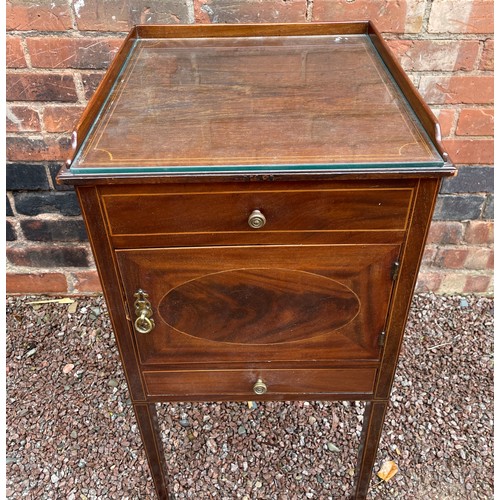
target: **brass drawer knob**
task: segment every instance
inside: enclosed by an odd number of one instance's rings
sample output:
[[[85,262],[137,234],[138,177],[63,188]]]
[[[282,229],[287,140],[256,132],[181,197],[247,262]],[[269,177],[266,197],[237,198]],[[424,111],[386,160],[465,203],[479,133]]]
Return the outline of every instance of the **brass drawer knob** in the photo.
[[[253,387],[253,390],[255,394],[260,395],[265,394],[267,391],[267,387],[265,383],[259,378]]]
[[[248,223],[251,228],[258,229],[263,227],[266,223],[266,217],[264,216],[260,210],[254,210],[250,215],[248,219]]]

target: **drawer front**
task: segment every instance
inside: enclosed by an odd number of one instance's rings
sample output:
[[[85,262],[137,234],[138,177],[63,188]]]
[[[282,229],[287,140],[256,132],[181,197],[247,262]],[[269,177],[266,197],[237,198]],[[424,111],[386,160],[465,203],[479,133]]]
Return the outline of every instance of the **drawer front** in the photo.
[[[215,363],[240,363],[274,361],[335,360],[378,360],[380,355],[379,338],[385,325],[393,282],[391,271],[399,253],[398,245],[337,245],[281,246],[255,246],[118,250],[116,254],[131,314],[131,327],[142,364]],[[150,306],[142,315],[142,308],[135,305],[139,288],[147,293]]]
[[[260,398],[253,389],[257,382],[264,384],[266,397],[271,397],[291,395],[325,395],[337,393],[353,393],[372,394],[377,368],[339,369],[314,369],[310,370],[300,369],[225,370],[189,371],[147,371],[143,373],[148,396],[170,396],[179,397],[188,396],[214,398],[221,396],[232,396],[248,400]]]
[[[102,199],[110,235],[116,237],[147,235],[229,233],[308,231],[320,232],[381,230],[386,231],[402,231],[406,229],[413,190],[409,188],[372,188],[368,189],[293,190],[193,193],[103,194]],[[266,219],[264,226],[256,229],[249,225],[249,216],[258,209]]]

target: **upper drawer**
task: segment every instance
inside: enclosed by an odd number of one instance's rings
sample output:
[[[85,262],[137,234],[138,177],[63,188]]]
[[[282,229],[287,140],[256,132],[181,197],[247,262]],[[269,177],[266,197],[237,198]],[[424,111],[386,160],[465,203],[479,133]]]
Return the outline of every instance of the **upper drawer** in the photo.
[[[102,199],[111,236],[179,234],[184,233],[200,234],[208,233],[275,232],[302,231],[320,232],[382,230],[389,231],[404,231],[407,224],[413,189],[409,187],[391,188],[284,190],[214,192],[102,194]],[[265,225],[257,230],[249,225],[249,216],[258,209],[266,219]]]

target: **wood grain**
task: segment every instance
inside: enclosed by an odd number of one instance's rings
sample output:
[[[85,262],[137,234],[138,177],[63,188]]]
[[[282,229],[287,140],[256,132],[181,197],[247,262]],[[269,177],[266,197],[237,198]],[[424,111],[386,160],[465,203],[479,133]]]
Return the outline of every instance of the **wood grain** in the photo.
[[[133,406],[138,426],[145,449],[158,500],[167,500],[170,498],[169,491],[169,487],[166,474],[166,463],[163,444],[162,442],[155,404],[147,403],[134,403]]]
[[[354,498],[365,499],[402,343],[406,319],[441,178],[456,172],[442,148],[437,122],[371,22],[283,25],[140,26],[131,31],[77,126],[74,146],[79,153],[58,176],[58,183],[75,185],[103,287],[131,397],[159,499],[169,498],[165,466],[154,402],[167,401],[354,399],[367,400]],[[140,287],[149,293],[155,327],[149,335],[135,332],[134,294]],[[248,228],[247,217],[255,208],[264,212],[268,223],[260,230]],[[268,385],[268,393],[257,397],[251,388],[259,377]],[[401,265],[397,281],[391,274],[396,260]],[[386,331],[384,346],[379,344],[381,331]]]
[[[259,378],[267,385],[268,391],[265,398],[274,397],[279,399],[287,395],[300,395],[314,399],[321,399],[322,395],[337,393],[372,393],[376,369],[367,369],[276,370],[265,368],[251,370],[197,371],[162,371],[156,372],[148,371],[144,372],[144,378],[149,396],[185,396],[206,397],[208,401],[221,394],[237,399],[258,400],[262,398],[254,393],[253,387]]]
[[[113,90],[97,126],[92,132],[71,169],[116,168],[123,171],[152,167],[202,167],[200,171],[211,171],[210,166],[228,166],[319,165],[387,163],[394,164],[414,163],[442,165],[442,160],[410,112],[366,35],[345,35],[340,36],[306,37],[213,38],[203,41],[191,38],[161,39],[137,39],[123,73]]]
[[[435,204],[441,181],[434,179],[422,179],[418,187],[415,207],[412,216],[412,220],[402,254],[401,269],[396,286],[387,328],[387,339],[382,358],[383,368],[380,373],[377,381],[376,394],[379,398],[389,397],[395,373],[403,338],[404,332],[413,294],[415,288],[419,270],[425,247],[425,243],[432,219]]]
[[[442,142],[441,130],[439,122],[426,103],[418,92],[383,38],[373,22],[369,22],[368,29],[369,37],[403,93],[439,152],[451,168],[452,164]]]
[[[112,236],[182,233],[245,232],[256,232],[248,224],[248,218],[253,210],[258,209],[265,215],[267,222],[261,231],[322,231],[405,230],[412,196],[413,189],[385,189],[381,188],[338,190],[319,189],[315,190],[295,190],[289,186],[281,185],[272,190],[248,192],[241,191],[217,192],[213,190],[203,193],[175,193],[104,195],[102,198]],[[137,218],[136,214],[145,214]]]
[[[106,301],[122,364],[126,367],[125,374],[132,401],[144,401],[145,396],[140,375],[140,369],[128,318],[128,312],[124,305],[121,294],[121,285],[114,261],[114,253],[109,242],[107,234],[103,231],[102,214],[97,189],[91,187],[77,188],[77,193],[88,234],[90,243]]]
[[[353,500],[361,500],[366,498],[371,480],[373,476],[373,467],[377,455],[378,445],[382,431],[386,411],[388,404],[388,400],[377,400],[367,402],[365,408],[363,422],[363,426],[358,456],[358,460],[354,494],[352,495]]]
[[[299,23],[261,23],[257,25],[245,24],[181,25],[140,25],[136,26],[137,33],[140,38],[189,38],[238,37],[283,36],[307,36],[341,34],[362,34],[368,31],[368,21],[354,21],[352,22]]]
[[[334,280],[308,272],[282,269],[260,269],[256,268],[221,272],[200,277],[176,287],[164,296],[158,307],[160,315],[164,322],[178,331],[197,338],[233,344],[274,344],[308,339],[327,331],[332,332],[345,326],[357,316],[360,306],[358,296],[346,286]]]
[[[107,71],[105,76],[101,81],[93,95],[89,101],[87,106],[79,120],[72,135],[72,144],[71,157],[65,162],[68,169],[75,158],[90,130],[97,116],[98,111],[102,108],[113,86],[121,71],[128,56],[132,50],[136,39],[136,30],[132,29],[122,44]]]
[[[384,329],[392,287],[391,270],[399,252],[400,245],[342,245],[279,246],[174,248],[115,251],[130,308],[133,312],[134,292],[141,287],[149,293],[156,325],[150,334],[135,333],[136,342],[142,364],[168,363],[247,362],[317,360],[378,360],[380,353],[378,342],[380,332]],[[332,291],[338,290],[338,283],[350,290],[359,298],[359,313],[340,329],[332,317],[316,318],[314,312],[322,305],[309,303],[310,309],[301,308],[313,325],[306,326],[306,321],[300,322],[304,331],[295,333],[292,322],[285,327],[269,314],[259,314],[259,304],[248,304],[249,309],[253,308],[255,323],[250,328],[259,335],[259,343],[265,344],[267,334],[272,342],[289,336],[297,339],[272,350],[266,345],[232,344],[212,338],[208,341],[199,331],[203,326],[219,328],[221,319],[208,316],[192,319],[192,326],[200,337],[191,336],[174,328],[162,319],[165,315],[162,304],[168,294],[182,285],[215,273],[248,269],[284,270],[295,276],[299,273],[311,273],[330,282]],[[240,338],[241,321],[227,314],[226,331],[218,333],[219,338]],[[280,294],[263,289],[270,284],[261,279],[262,293],[272,294],[274,299]],[[200,304],[185,304],[195,313]],[[292,283],[285,285],[295,291],[297,286]],[[233,299],[229,296],[224,298],[225,305]],[[235,307],[239,304],[235,299],[229,307]],[[246,286],[245,281],[237,285]],[[241,280],[245,276],[239,273]]]

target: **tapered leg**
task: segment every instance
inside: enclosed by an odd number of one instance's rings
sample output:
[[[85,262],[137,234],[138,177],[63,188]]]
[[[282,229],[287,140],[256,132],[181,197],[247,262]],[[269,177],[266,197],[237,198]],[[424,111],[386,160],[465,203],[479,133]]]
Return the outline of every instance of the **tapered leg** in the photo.
[[[353,499],[358,500],[365,499],[367,494],[377,453],[379,442],[384,421],[385,414],[388,402],[386,401],[373,401],[366,403],[364,415],[363,426],[359,450],[355,488]]]
[[[145,449],[150,469],[154,483],[158,500],[169,500],[168,483],[166,475],[166,464],[157,417],[155,404],[147,403],[135,403],[133,404],[137,422]]]

